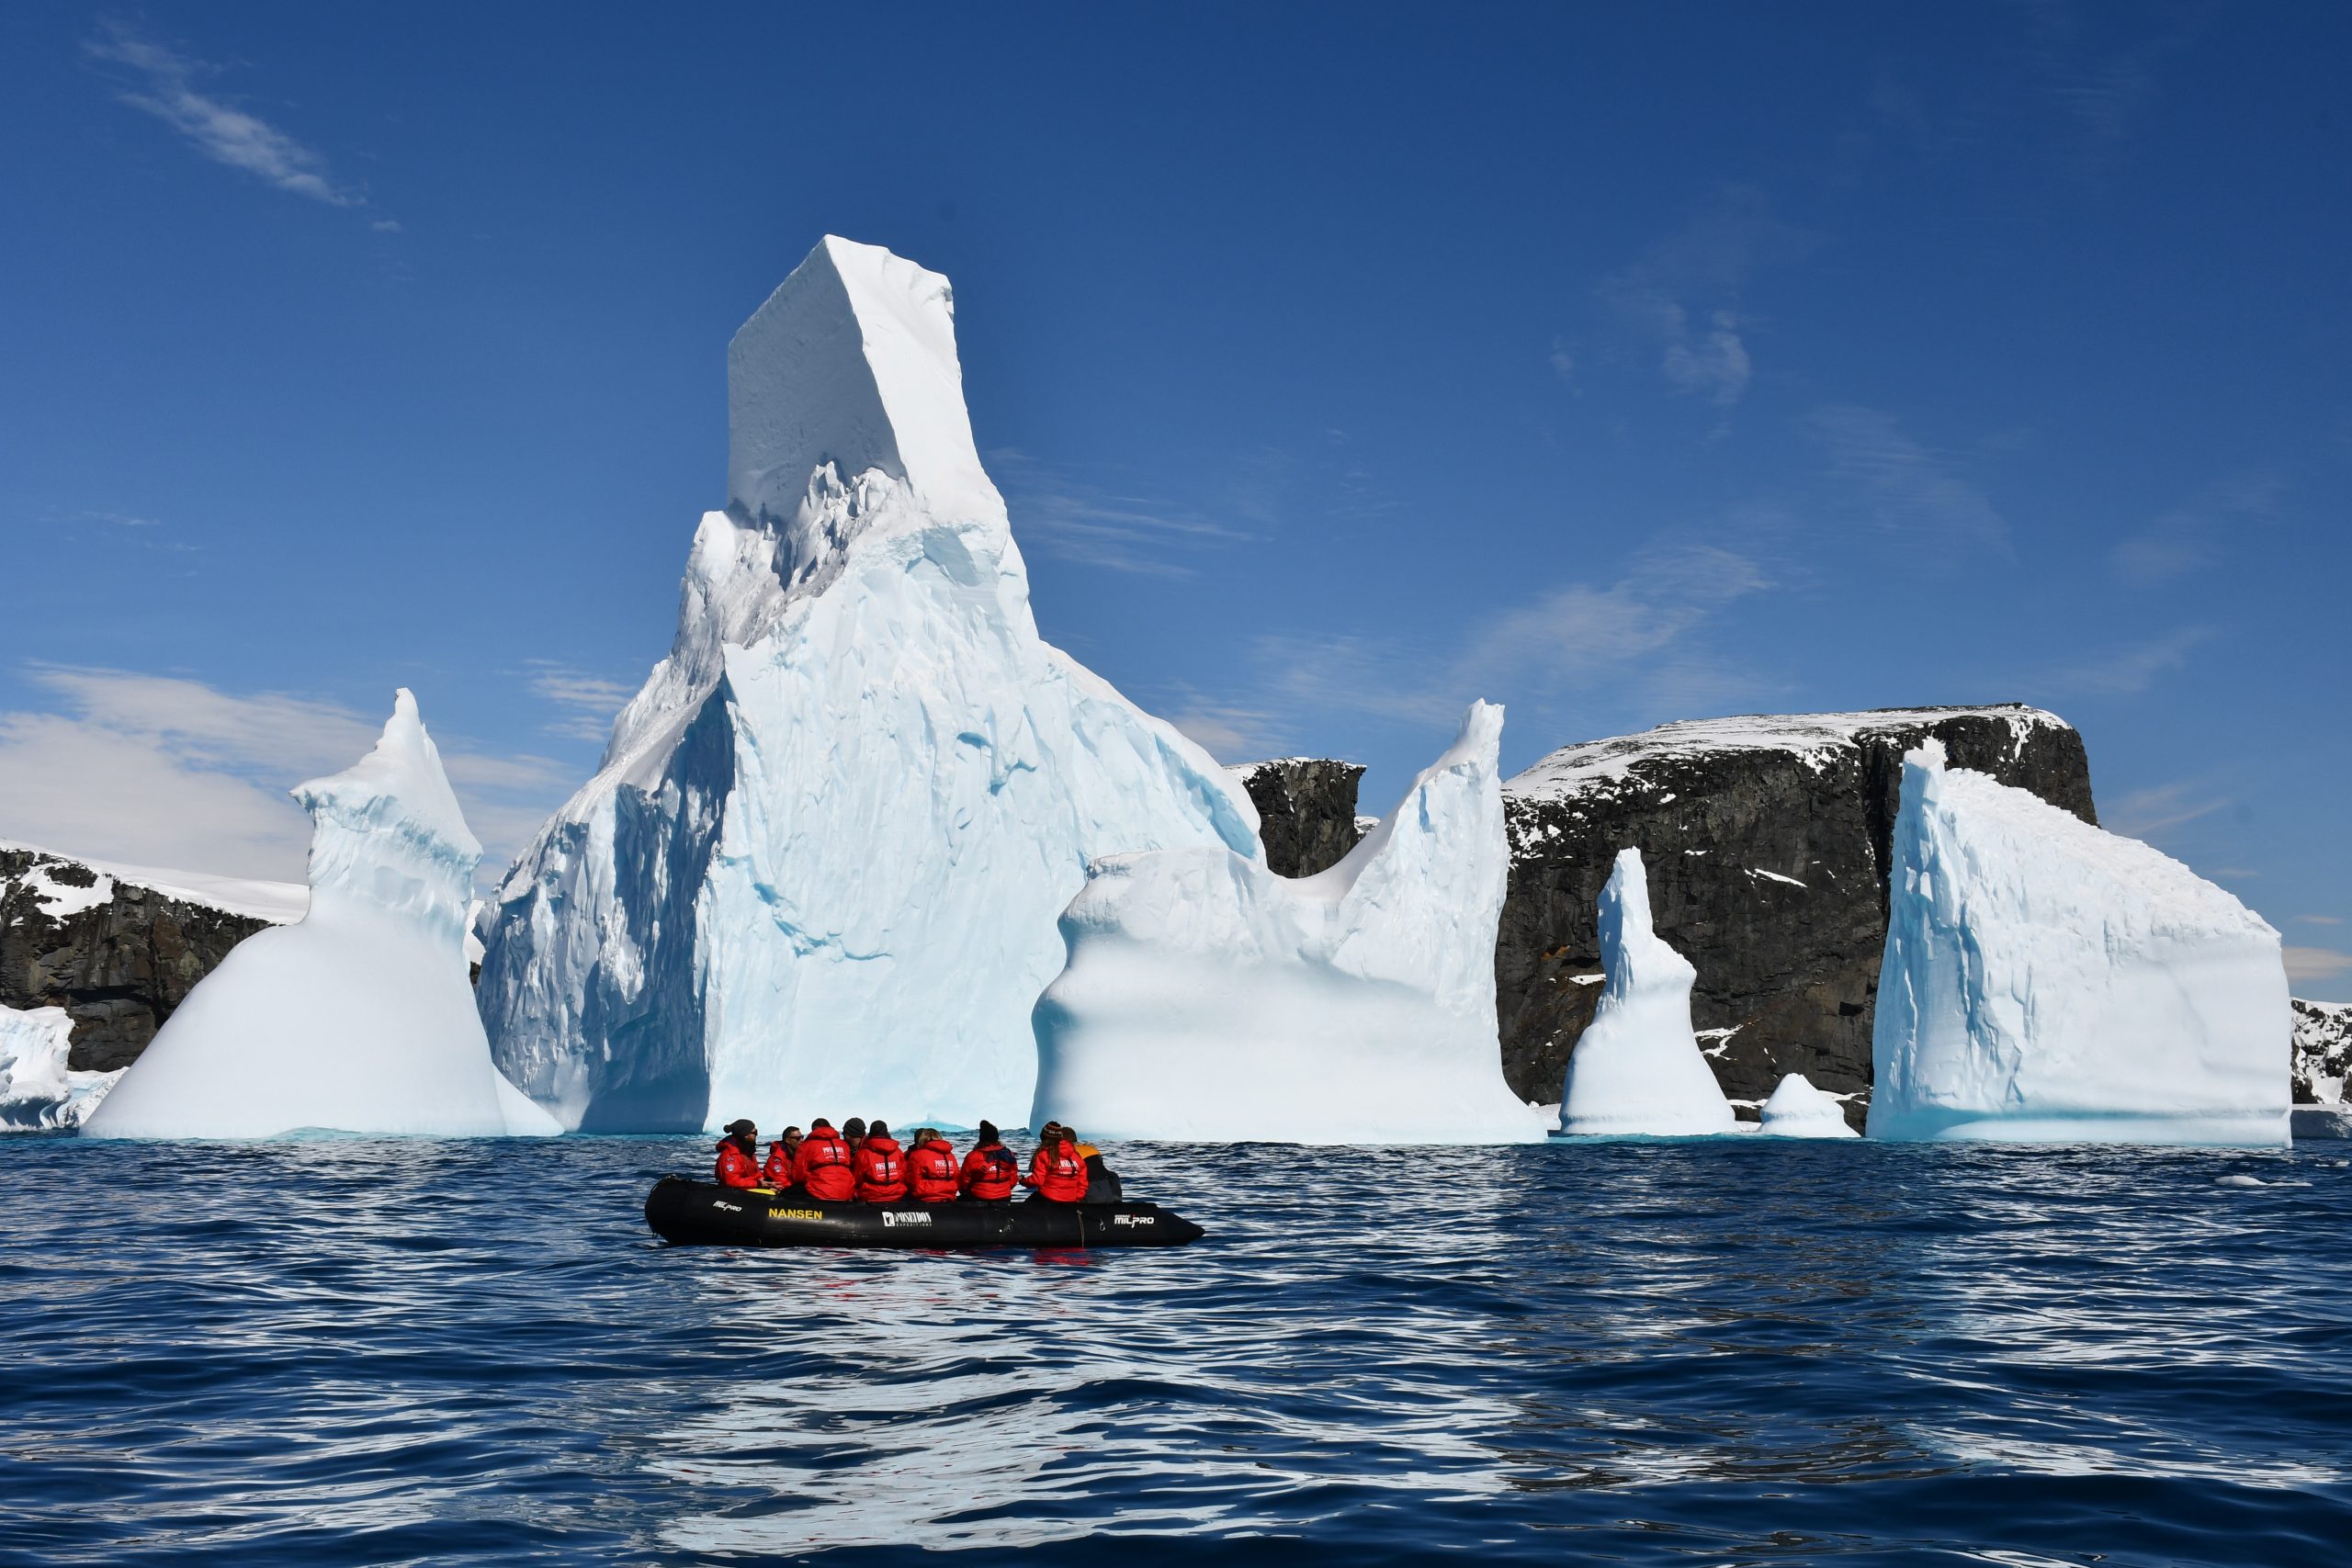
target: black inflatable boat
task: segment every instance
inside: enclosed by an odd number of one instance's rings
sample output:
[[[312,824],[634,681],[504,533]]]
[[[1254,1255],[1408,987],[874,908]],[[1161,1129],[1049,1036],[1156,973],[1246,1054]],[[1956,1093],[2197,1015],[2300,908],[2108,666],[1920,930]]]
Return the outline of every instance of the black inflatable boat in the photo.
[[[1131,1202],[1079,1205],[1046,1202],[896,1204],[820,1201],[759,1189],[735,1189],[671,1175],[658,1182],[646,1201],[646,1220],[654,1232],[673,1245],[787,1247],[796,1246],[925,1248],[1030,1247],[1086,1247],[1182,1245],[1203,1237],[1203,1228],[1156,1204]]]

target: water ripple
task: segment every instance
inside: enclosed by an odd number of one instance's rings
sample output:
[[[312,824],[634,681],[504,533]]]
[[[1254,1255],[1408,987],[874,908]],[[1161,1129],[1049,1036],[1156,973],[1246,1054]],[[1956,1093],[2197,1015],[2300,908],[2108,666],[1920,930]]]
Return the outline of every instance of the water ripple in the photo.
[[[1667,1562],[2338,1563],[2352,1535],[2352,1173],[2327,1145],[2285,1155],[1627,1142],[1470,1153],[1136,1146],[1114,1152],[1134,1189],[1167,1198],[1213,1228],[1209,1242],[1170,1253],[792,1254],[664,1248],[643,1231],[640,1201],[656,1175],[701,1163],[700,1141],[575,1139],[548,1144],[348,1143],[139,1150],[61,1137],[1,1145],[13,1196],[1,1233],[0,1562],[688,1562],[952,1549],[1046,1561],[1251,1556],[1405,1562],[1455,1548],[1487,1558]]]

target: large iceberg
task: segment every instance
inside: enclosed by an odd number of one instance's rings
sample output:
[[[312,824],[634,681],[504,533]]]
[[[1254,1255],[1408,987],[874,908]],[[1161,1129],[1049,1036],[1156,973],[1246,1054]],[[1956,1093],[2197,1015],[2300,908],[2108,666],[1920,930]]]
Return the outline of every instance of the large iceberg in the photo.
[[[2291,1018],[2278,933],[2229,894],[2147,845],[2098,829],[2025,792],[1969,771],[1946,769],[1942,747],[1932,741],[1907,754],[1891,859],[1890,920],[1873,1029],[1875,1079],[1868,1132],[1877,1138],[2279,1144],[2287,1137]]]
[[[964,402],[947,280],[879,248],[827,237],[740,330],[729,347],[730,470],[727,510],[706,514],[693,541],[673,649],[619,717],[597,775],[545,826],[505,880],[489,914],[479,1001],[502,1068],[568,1126],[595,1130],[685,1130],[743,1115],[847,1111],[965,1124],[1021,1114],[1035,1087],[1030,1008],[1062,960],[1056,922],[1097,855],[1210,846],[1258,859],[1257,818],[1245,793],[1201,750],[1039,637],[1003,502],[979,463]]]
[[[1032,1123],[1062,1119],[1092,1136],[1334,1143],[1520,1142],[1541,1139],[1544,1122],[1511,1094],[1501,1077],[1496,1028],[1492,952],[1509,870],[1497,762],[1502,709],[1476,703],[1452,747],[1416,780],[1402,802],[1333,867],[1302,880],[1283,879],[1255,859],[1213,847],[1102,858],[1061,919],[1069,962],[1035,1007],[1039,1075]]]
[[[313,818],[308,911],[298,923],[264,930],[243,941],[188,996],[84,1125],[86,1133],[104,1136],[265,1137],[300,1131],[466,1136],[557,1132],[554,1122],[499,1077],[471,998],[462,941],[479,844],[468,829],[411,694],[403,688],[375,750],[347,772],[301,784],[293,793]]]
[[[70,1070],[67,1065],[74,1021],[62,1007],[21,1010],[0,1007],[0,1133],[72,1128],[80,1125],[119,1079],[125,1069],[101,1072]]]
[[[1689,1008],[1696,969],[1654,931],[1645,864],[1638,848],[1620,851],[1599,901],[1599,933],[1606,978],[1592,1021],[1579,1038],[1567,1064],[1562,1095],[1561,1131],[1571,1134],[1691,1135],[1736,1132],[1737,1120],[1696,1041]]]

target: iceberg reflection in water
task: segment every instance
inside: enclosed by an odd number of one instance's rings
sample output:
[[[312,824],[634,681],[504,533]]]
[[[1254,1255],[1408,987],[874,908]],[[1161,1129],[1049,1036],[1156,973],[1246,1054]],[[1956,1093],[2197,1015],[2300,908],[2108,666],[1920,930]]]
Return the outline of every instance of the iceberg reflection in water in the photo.
[[[1450,1546],[1525,1560],[1911,1562],[1938,1555],[2121,1562],[2327,1562],[2351,1530],[2351,1177],[2339,1152],[2080,1151],[1730,1139],[1448,1151],[1135,1146],[1114,1151],[1134,1190],[1168,1198],[1211,1225],[1209,1240],[1170,1252],[927,1254],[665,1249],[644,1233],[637,1209],[655,1176],[704,1161],[700,1140],[220,1145],[143,1149],[47,1136],[1,1144],[12,1199],[0,1224],[0,1477],[12,1517],[0,1562],[725,1562],[834,1551],[962,1550],[1035,1561],[1318,1552],[1396,1562]]]

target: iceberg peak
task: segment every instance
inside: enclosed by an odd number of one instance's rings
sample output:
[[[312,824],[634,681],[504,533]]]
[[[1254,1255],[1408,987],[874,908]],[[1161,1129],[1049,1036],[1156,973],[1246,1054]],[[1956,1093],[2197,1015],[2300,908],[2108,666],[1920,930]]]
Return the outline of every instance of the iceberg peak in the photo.
[[[436,927],[463,928],[482,846],[469,829],[411,691],[401,687],[396,694],[394,709],[372,750],[348,770],[297,785],[290,793],[314,819],[309,869],[313,911],[344,897],[411,910]]]
[[[828,234],[738,330],[729,346],[729,508],[751,522],[787,525],[810,504],[812,479],[830,466],[834,482],[845,487],[875,469],[904,483],[934,517],[945,522],[1005,522],[1004,504],[980,464],[965,401],[955,335],[952,288],[947,279],[885,249]]]

